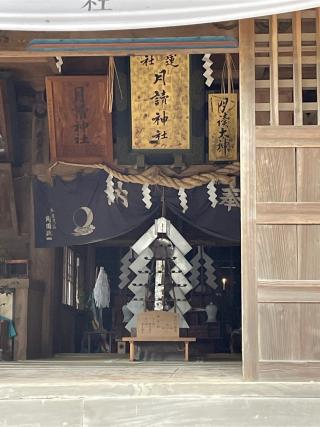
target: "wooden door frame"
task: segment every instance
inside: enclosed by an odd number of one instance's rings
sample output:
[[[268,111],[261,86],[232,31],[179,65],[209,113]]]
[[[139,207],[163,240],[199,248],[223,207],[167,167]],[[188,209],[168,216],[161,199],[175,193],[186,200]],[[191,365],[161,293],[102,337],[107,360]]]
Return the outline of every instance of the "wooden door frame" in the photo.
[[[256,158],[255,135],[255,61],[254,38],[254,19],[239,20],[239,76],[240,98],[240,177],[241,199],[241,276],[242,298],[242,354],[243,360],[242,365],[244,380],[258,380],[258,318],[257,295],[256,248]]]

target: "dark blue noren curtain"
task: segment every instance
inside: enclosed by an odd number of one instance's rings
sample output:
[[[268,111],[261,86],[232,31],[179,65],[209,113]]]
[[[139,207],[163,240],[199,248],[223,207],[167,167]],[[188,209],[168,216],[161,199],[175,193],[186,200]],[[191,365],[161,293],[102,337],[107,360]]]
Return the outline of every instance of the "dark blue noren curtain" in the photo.
[[[53,185],[34,179],[33,186],[35,221],[35,238],[37,247],[59,247],[75,245],[81,245],[109,239],[125,234],[144,223],[159,216],[161,204],[162,188],[157,186],[149,186],[152,205],[147,208],[142,185],[138,184],[124,183],[114,178],[112,182],[114,191],[112,200],[108,199],[107,190],[107,183],[108,173],[100,170],[90,174],[79,174],[74,180],[66,181],[59,177],[55,177]],[[236,206],[223,204],[224,193],[229,188],[225,186],[217,185],[217,192],[218,204],[213,208],[209,199],[206,185],[190,190],[186,190],[188,210],[183,214],[177,189],[164,188],[165,203],[168,209],[186,221],[210,235],[223,239],[235,241],[240,241],[240,208]]]

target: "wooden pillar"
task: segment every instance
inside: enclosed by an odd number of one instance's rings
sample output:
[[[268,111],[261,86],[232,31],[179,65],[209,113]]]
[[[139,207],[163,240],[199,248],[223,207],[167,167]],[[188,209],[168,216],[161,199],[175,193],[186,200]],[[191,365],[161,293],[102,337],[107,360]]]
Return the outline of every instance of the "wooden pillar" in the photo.
[[[295,12],[293,19],[293,69],[294,91],[294,126],[300,126],[303,124],[302,85],[302,52],[301,29],[301,12]]]
[[[187,341],[185,341],[185,361],[189,361],[189,342]]]
[[[270,124],[275,126],[279,125],[279,99],[278,66],[278,22],[277,15],[273,15],[270,19],[270,39],[271,55],[270,78]]]
[[[254,86],[255,78],[254,19],[239,20],[239,38],[240,48],[239,52],[240,62],[240,164],[241,170],[240,174],[241,184],[241,253],[242,287],[242,324],[243,338],[242,342],[243,358],[243,374],[245,379],[252,380],[257,378],[258,356],[258,324],[257,301],[256,258],[256,162],[255,135],[255,95]]]
[[[54,293],[55,259],[55,250],[47,248],[35,248],[34,233],[34,221],[33,198],[33,194],[32,192],[31,209],[31,239],[30,248],[31,270],[31,282],[43,291],[43,296],[42,317],[40,320],[42,325],[41,338],[41,357],[51,357],[53,349],[53,330],[54,308]]]
[[[129,352],[130,357],[130,361],[134,361],[135,353],[135,343],[132,341],[130,341],[130,354]]]
[[[316,69],[317,89],[317,124],[320,125],[320,8],[316,8],[316,47],[317,45],[316,52]]]

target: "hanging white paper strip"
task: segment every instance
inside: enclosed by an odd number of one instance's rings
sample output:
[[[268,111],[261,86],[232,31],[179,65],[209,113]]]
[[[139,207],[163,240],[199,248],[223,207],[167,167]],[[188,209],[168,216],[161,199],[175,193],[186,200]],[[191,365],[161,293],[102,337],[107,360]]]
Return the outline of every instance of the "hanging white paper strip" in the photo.
[[[214,180],[211,180],[207,186],[209,199],[211,203],[212,208],[215,208],[218,202],[217,197],[216,191],[217,191]]]
[[[203,63],[204,61],[203,67],[206,71],[203,74],[203,75],[206,79],[205,84],[209,87],[211,86],[214,80],[213,73],[213,71],[211,67],[213,64],[213,63],[210,58],[211,56],[211,54],[205,54],[202,59]]]
[[[187,199],[187,195],[185,190],[186,189],[180,188],[178,192],[180,203],[182,210],[184,214],[188,209]]]
[[[107,179],[106,180],[107,187],[106,188],[104,191],[105,192],[107,196],[108,204],[109,205],[113,204],[115,201],[115,193],[114,186],[113,175],[111,174],[109,174]]]
[[[152,206],[151,196],[151,192],[150,188],[148,184],[144,184],[142,187],[142,193],[143,197],[142,200],[144,203],[147,209],[150,209]]]

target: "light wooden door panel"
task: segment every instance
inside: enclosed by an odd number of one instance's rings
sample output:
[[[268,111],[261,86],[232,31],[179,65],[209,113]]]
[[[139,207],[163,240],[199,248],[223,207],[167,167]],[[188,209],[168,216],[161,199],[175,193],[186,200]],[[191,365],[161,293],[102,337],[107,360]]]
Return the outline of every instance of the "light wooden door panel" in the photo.
[[[259,338],[260,346],[259,350],[260,361],[267,360],[300,360],[300,354],[301,345],[300,336],[300,304],[270,303],[265,304],[259,304]]]
[[[258,279],[261,280],[265,279],[274,280],[284,280],[297,279],[298,275],[297,260],[297,225],[257,225],[257,244],[256,248],[257,254],[257,265]]]
[[[310,34],[306,34],[301,24],[306,12],[317,20],[317,34],[313,34],[315,40],[320,40],[320,8],[312,11],[292,13],[293,30],[291,34],[277,33],[286,18],[275,16],[269,18],[269,34],[265,34],[265,25],[252,26],[253,20],[240,21],[240,105],[242,154],[241,158],[242,200],[242,233],[243,341],[244,374],[246,378],[307,380],[320,378],[320,121],[320,43],[307,50],[303,42]],[[317,88],[318,102],[306,103],[302,96],[304,88]],[[254,119],[252,119],[252,96],[249,79],[256,75],[256,93]],[[316,66],[316,76],[306,77],[304,68],[306,63]],[[291,45],[279,53],[279,43],[284,41],[284,36]],[[306,122],[311,118],[317,118],[315,123]]]
[[[300,322],[301,350],[301,360],[311,360],[320,361],[320,303],[315,304],[301,304],[300,314],[301,318]]]
[[[320,148],[297,148],[297,202],[320,202]]]
[[[273,148],[257,148],[256,160],[257,164],[257,202],[296,202],[295,165],[295,149],[289,148],[281,148],[277,149]]]
[[[320,225],[298,225],[298,278],[301,280],[315,280],[320,279]]]
[[[260,361],[320,361],[320,329],[318,325],[320,324],[320,304],[306,303],[271,303],[259,305],[259,338],[260,344],[259,353]]]

